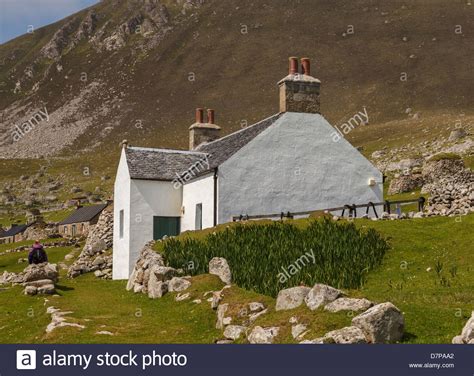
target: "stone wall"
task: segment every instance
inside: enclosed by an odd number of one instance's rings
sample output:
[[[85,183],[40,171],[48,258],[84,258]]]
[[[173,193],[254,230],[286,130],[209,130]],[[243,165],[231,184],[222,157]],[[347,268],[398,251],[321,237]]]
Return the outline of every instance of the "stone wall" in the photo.
[[[76,261],[70,266],[68,273],[68,277],[73,278],[85,273],[94,272],[97,277],[108,279],[112,277],[112,254],[104,254],[112,247],[113,241],[113,208],[108,207],[102,211],[96,225],[90,229],[84,248]]]

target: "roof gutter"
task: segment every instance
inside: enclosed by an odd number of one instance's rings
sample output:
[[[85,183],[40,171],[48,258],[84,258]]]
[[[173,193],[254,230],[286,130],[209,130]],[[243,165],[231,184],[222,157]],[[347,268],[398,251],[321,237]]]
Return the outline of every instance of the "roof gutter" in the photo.
[[[218,173],[218,167],[215,167],[214,172],[214,178],[213,176],[214,182],[214,198],[213,217],[214,217],[213,221],[213,225],[214,227],[217,226],[217,193]]]

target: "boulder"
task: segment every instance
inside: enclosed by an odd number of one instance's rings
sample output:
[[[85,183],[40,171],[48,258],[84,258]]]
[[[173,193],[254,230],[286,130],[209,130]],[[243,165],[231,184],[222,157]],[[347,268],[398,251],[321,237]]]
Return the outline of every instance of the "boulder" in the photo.
[[[224,333],[224,335],[227,339],[236,340],[240,338],[242,334],[246,332],[246,328],[245,326],[235,325],[229,325],[225,328]]]
[[[24,270],[23,279],[24,282],[28,282],[47,279],[51,280],[54,282],[58,282],[59,273],[57,269],[57,264],[42,263],[44,264],[39,264],[35,265],[35,264],[30,265]]]
[[[38,291],[37,287],[33,286],[26,286],[24,292],[25,295],[29,295],[32,296],[37,294],[38,293],[37,289]]]
[[[309,292],[305,298],[305,302],[309,309],[314,310],[331,302],[344,295],[343,292],[330,286],[322,284],[315,284],[313,288]]]
[[[168,291],[168,283],[157,277],[155,273],[150,273],[150,277],[148,281],[148,294],[149,298],[153,299],[160,298]]]
[[[472,340],[474,339],[474,311],[473,311],[470,319],[468,320],[461,333],[462,340],[467,344],[468,343]]]
[[[286,310],[293,309],[300,306],[304,301],[311,289],[309,287],[300,286],[294,287],[282,290],[278,294],[276,304],[276,311],[282,310]]]
[[[156,265],[151,269],[150,278],[150,280],[153,275],[158,281],[167,281],[174,277],[177,273],[177,271],[173,268],[165,266],[157,265]]]
[[[188,280],[184,278],[177,277],[173,277],[168,283],[168,290],[171,292],[178,292],[183,291],[187,289],[191,286],[191,282]]]
[[[329,332],[324,336],[325,340],[330,342],[332,341],[337,344],[359,344],[368,343],[362,330],[354,326],[349,326],[351,327],[347,327]]]
[[[47,285],[43,285],[37,288],[38,295],[39,294],[45,294],[50,295],[55,294],[56,291],[55,288],[54,284],[49,284]]]
[[[264,328],[260,326],[255,326],[247,338],[251,344],[269,344],[273,343],[274,339],[278,335],[279,329],[278,327],[272,327]]]
[[[348,298],[343,297],[338,299],[328,304],[323,309],[330,312],[349,311],[365,311],[369,308],[373,306],[373,303],[366,299],[362,299]]]
[[[54,285],[54,283],[52,280],[48,279],[43,279],[45,280],[39,280],[35,281],[27,282],[23,285],[28,286],[33,286],[37,288],[47,285]]]
[[[390,301],[373,306],[363,313],[357,316],[352,319],[352,325],[362,330],[368,342],[375,343],[393,343],[401,340],[404,332],[404,318],[402,313]]]
[[[231,271],[226,259],[224,258],[219,257],[215,257],[210,260],[209,265],[209,273],[215,275],[217,275],[221,280],[223,282],[226,284],[230,284],[232,279]]]

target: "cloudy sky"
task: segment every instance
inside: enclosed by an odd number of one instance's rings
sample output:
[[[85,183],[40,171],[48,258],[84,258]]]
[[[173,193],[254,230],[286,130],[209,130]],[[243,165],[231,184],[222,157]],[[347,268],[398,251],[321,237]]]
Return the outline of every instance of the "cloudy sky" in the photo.
[[[30,24],[36,29],[59,20],[67,16],[98,2],[98,0],[0,0],[0,43],[3,43],[18,36],[26,33]]]

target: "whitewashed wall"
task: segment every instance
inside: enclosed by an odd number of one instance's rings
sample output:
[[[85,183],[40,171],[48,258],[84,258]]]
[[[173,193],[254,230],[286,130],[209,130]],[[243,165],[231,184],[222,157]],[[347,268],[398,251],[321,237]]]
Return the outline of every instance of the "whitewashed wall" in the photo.
[[[182,188],[175,189],[172,183],[167,181],[139,180],[131,179],[130,202],[130,245],[129,250],[130,258],[127,278],[131,273],[141,250],[146,243],[153,239],[153,216],[162,216],[181,217]]]
[[[202,203],[202,229],[212,227],[214,219],[214,173],[211,173],[192,181],[192,182],[185,184],[183,188],[183,205],[185,211],[182,220],[182,224],[181,231],[195,230],[195,218],[196,204]]]
[[[114,188],[114,213],[113,236],[113,279],[128,279],[129,275],[129,267],[130,259],[129,255],[130,243],[130,196],[131,182],[124,149],[122,151],[118,168]],[[120,210],[124,210],[124,228],[123,238],[120,238],[119,234],[120,222]]]
[[[219,167],[219,208],[218,223],[229,222],[232,216],[243,214],[253,215],[325,209],[350,204],[383,201],[383,175],[344,138],[337,142],[332,141],[334,129],[320,114],[290,113],[284,115]],[[369,186],[368,182],[371,177],[376,180],[376,186]]]

